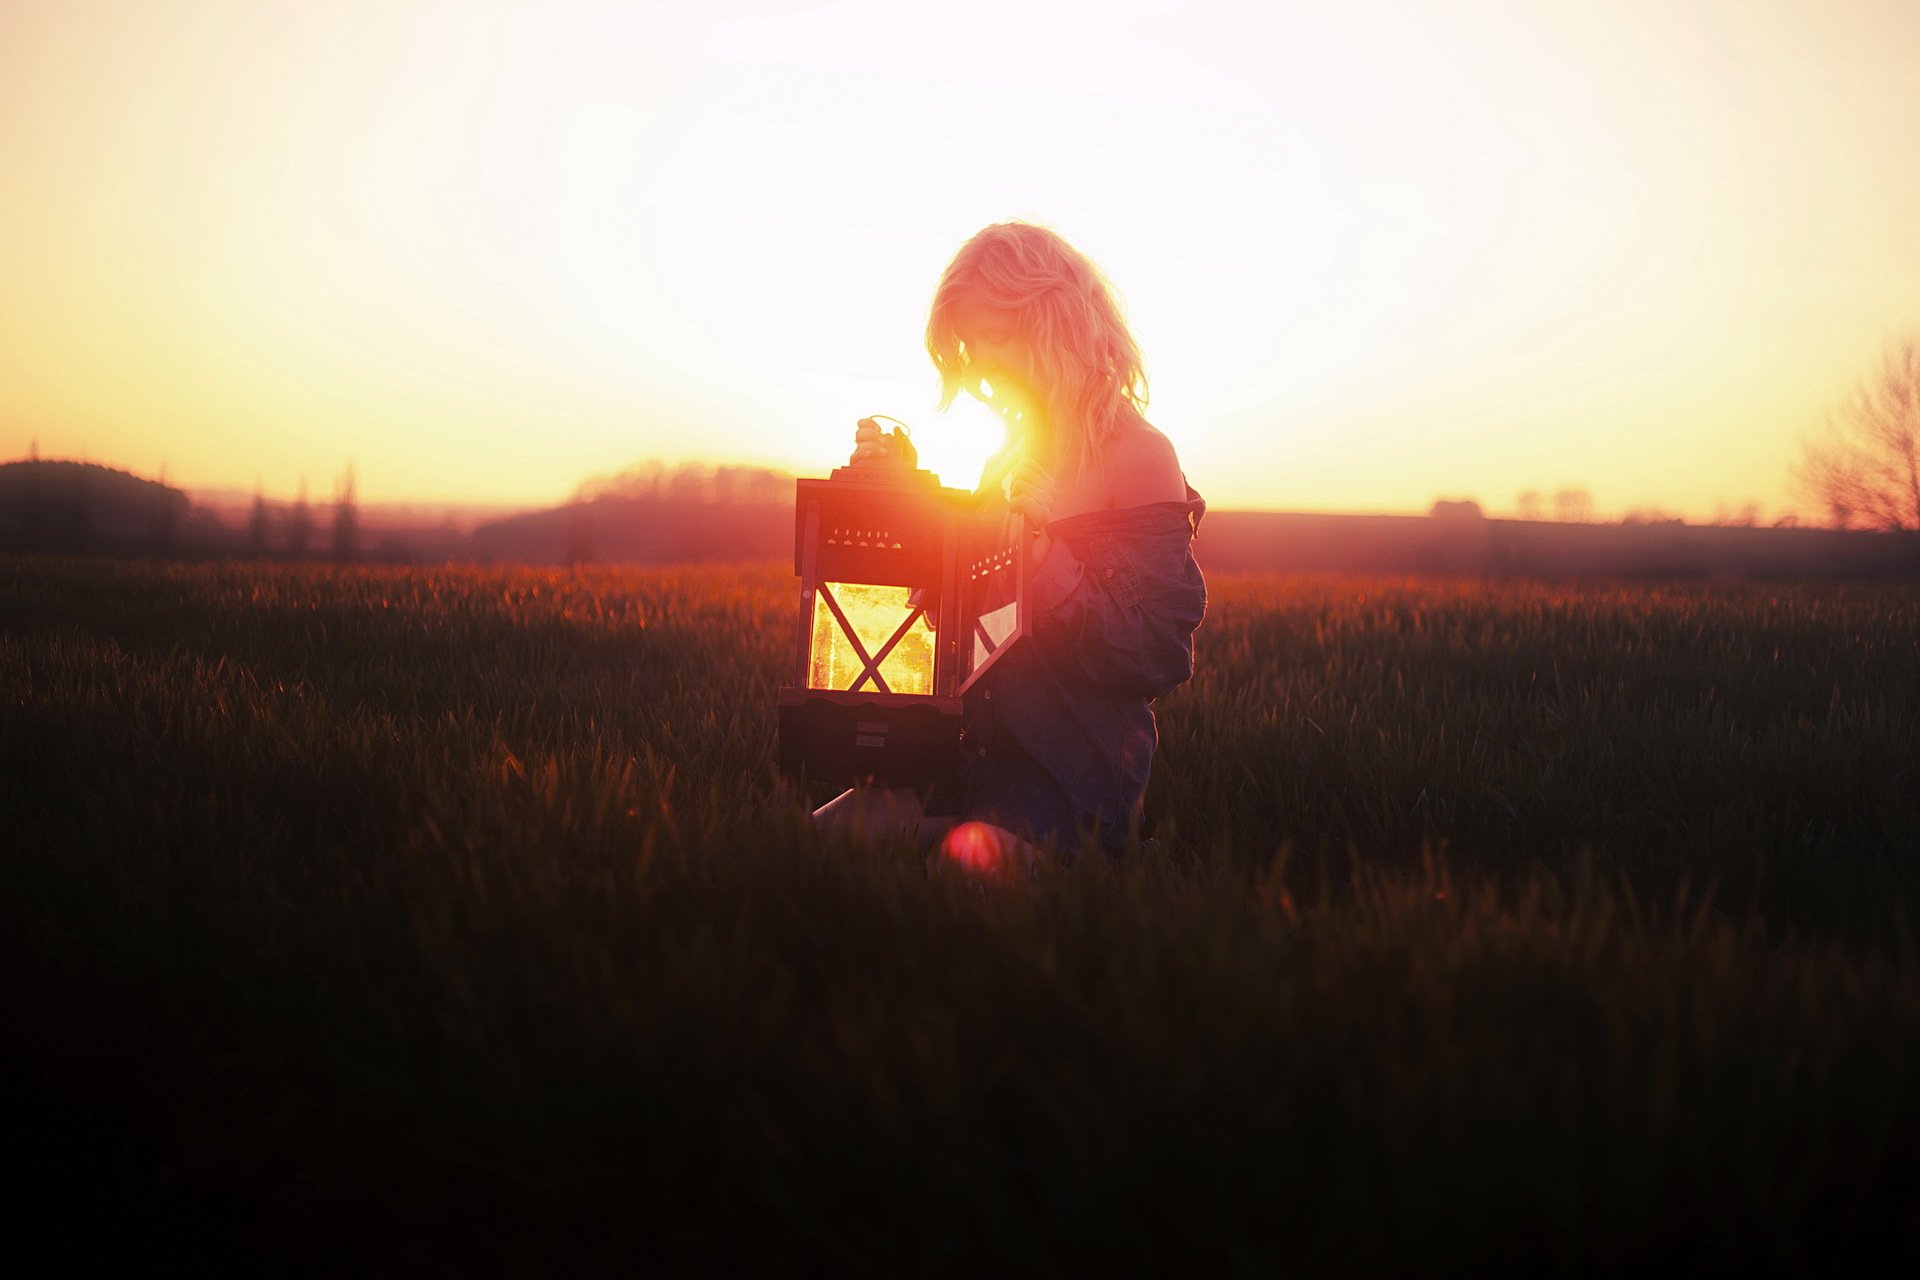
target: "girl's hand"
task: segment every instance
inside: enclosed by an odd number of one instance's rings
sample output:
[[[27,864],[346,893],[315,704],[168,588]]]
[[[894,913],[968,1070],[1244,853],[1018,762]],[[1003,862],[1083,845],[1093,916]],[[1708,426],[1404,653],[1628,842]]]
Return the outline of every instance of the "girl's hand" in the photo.
[[[880,428],[871,420],[863,420],[856,428],[855,436],[856,446],[850,458],[850,465],[858,466],[873,463],[884,463],[892,460],[893,453]]]
[[[850,460],[850,465],[888,465],[914,468],[918,466],[917,450],[912,443],[903,424],[890,433],[882,430],[873,417],[859,420],[855,434],[856,446]]]
[[[1057,488],[1051,473],[1046,467],[1029,458],[1021,461],[1006,478],[1003,490],[1010,508],[1026,519],[1035,532],[1044,532],[1057,498]]]

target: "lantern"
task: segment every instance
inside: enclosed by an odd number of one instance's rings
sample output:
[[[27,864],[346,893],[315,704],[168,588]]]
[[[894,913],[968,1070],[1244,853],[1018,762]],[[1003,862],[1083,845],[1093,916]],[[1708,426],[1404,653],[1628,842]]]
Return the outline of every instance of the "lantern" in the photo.
[[[931,473],[906,464],[871,463],[835,469],[830,478],[797,480],[795,566],[801,589],[792,682],[779,693],[780,762],[785,774],[844,785],[867,781],[896,786],[927,784],[957,764],[964,694],[1027,632],[1028,535],[1004,503],[942,486]]]

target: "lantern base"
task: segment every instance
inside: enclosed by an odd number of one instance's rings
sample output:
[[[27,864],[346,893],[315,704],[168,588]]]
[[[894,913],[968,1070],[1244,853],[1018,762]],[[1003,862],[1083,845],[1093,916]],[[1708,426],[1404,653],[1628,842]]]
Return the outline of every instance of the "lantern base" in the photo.
[[[964,702],[960,698],[908,694],[823,690],[785,687],[779,693],[779,761],[786,776],[849,786],[865,782],[888,786],[917,786],[933,783],[951,775],[958,765]]]

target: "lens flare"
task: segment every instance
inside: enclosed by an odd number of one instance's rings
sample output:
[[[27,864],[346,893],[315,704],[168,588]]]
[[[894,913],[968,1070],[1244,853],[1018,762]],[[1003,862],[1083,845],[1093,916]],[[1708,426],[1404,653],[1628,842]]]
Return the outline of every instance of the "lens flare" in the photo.
[[[990,824],[975,821],[962,823],[949,832],[942,844],[944,854],[950,861],[971,873],[995,878],[1007,869],[1010,862],[1005,834]]]

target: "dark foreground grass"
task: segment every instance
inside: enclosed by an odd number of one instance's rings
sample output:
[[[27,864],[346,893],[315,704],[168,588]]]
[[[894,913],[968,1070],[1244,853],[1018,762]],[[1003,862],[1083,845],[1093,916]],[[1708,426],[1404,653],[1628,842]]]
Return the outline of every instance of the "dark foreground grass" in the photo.
[[[772,775],[772,702],[791,586],[781,570],[578,574],[191,568],[0,561],[0,996],[30,1226],[79,1209],[90,1225],[54,1238],[75,1262],[121,1248],[308,1270],[453,1273],[477,1270],[788,1271],[817,1259],[848,1273],[1166,1271],[1190,1259],[1222,1272],[1585,1271],[1656,1260],[1800,1270],[1920,1236],[1920,970],[1909,925],[1920,902],[1920,592],[1884,589],[1583,587],[1245,578],[1217,581],[1198,681],[1167,701],[1168,815],[1156,848],[1114,864],[1085,857],[990,893],[895,850],[822,844]]]

